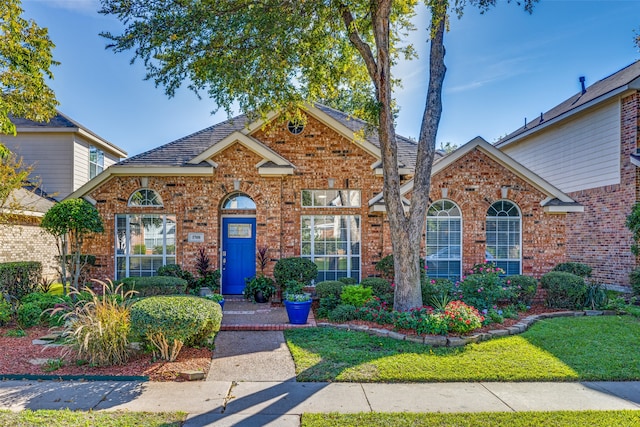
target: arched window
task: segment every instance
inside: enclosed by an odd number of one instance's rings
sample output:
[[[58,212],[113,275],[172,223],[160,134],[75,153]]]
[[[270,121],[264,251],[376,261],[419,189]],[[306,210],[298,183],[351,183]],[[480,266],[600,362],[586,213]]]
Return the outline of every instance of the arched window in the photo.
[[[500,200],[491,205],[487,212],[486,225],[486,261],[494,264],[505,271],[506,275],[520,274],[521,270],[521,215],[517,206],[513,203],[507,200]]]
[[[455,280],[461,277],[462,231],[461,223],[462,219],[459,207],[453,202],[449,200],[438,200],[430,206],[427,213],[426,234],[426,255],[427,276],[432,277],[440,277]]]
[[[222,206],[222,210],[255,210],[256,208],[255,202],[248,196],[242,193],[236,193],[229,196],[224,202]]]
[[[162,207],[163,205],[162,201],[159,195],[154,190],[148,189],[139,189],[133,193],[130,197],[128,202],[128,206],[135,207]]]

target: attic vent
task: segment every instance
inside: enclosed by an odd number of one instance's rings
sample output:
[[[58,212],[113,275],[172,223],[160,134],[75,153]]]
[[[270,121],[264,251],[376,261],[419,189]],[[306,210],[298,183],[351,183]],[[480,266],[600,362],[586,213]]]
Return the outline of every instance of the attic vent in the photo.
[[[287,126],[288,129],[291,134],[296,135],[300,134],[303,130],[304,128],[304,124],[298,121],[289,121],[288,125]]]

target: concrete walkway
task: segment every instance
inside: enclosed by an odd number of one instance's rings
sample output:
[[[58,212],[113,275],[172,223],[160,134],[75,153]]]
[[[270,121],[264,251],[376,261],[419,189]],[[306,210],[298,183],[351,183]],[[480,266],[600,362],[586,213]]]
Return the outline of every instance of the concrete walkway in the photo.
[[[185,411],[189,413],[188,426],[216,425],[221,426],[251,426],[260,425],[299,426],[299,415],[305,412],[317,413],[336,412],[345,413],[368,412],[431,412],[530,411],[640,409],[640,382],[529,383],[460,383],[394,384],[263,382],[210,381],[187,383],[89,382],[57,382],[5,381],[0,384],[0,409],[20,410],[27,409],[121,410],[138,411]]]

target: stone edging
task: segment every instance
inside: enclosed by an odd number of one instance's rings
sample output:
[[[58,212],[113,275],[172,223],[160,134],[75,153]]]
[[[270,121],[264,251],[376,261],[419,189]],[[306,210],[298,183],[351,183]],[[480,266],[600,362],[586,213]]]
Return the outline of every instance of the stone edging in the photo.
[[[478,333],[460,337],[433,335],[422,336],[416,335],[407,335],[381,328],[372,328],[366,325],[346,324],[335,324],[327,322],[321,322],[317,323],[317,327],[332,327],[338,329],[342,329],[366,332],[372,335],[388,337],[398,340],[404,340],[431,346],[434,347],[460,347],[470,343],[476,343],[489,340],[493,338],[519,334],[524,332],[533,324],[539,320],[550,318],[563,317],[597,316],[602,315],[613,315],[620,314],[613,310],[586,310],[584,311],[569,311],[542,313],[537,315],[531,315],[524,318],[512,326],[501,329],[492,330],[485,333]]]

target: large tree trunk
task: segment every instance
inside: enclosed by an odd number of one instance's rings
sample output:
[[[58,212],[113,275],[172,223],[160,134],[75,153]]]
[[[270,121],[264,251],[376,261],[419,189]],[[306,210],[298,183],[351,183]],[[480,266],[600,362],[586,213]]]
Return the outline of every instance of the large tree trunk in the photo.
[[[353,23],[353,17],[347,5],[340,3],[340,11],[351,41],[362,56],[375,87],[379,110],[378,134],[380,143],[384,181],[383,191],[389,223],[393,250],[396,288],[394,306],[394,310],[403,311],[422,306],[420,282],[420,249],[426,218],[426,211],[428,206],[432,165],[435,152],[436,137],[442,109],[441,100],[442,86],[445,74],[443,36],[445,29],[448,1],[444,0],[434,0],[430,2],[431,12],[431,39],[429,88],[419,138],[411,206],[408,215],[405,211],[400,192],[400,181],[391,91],[390,26],[391,0],[371,1],[371,15],[376,49],[374,53],[360,37]]]

